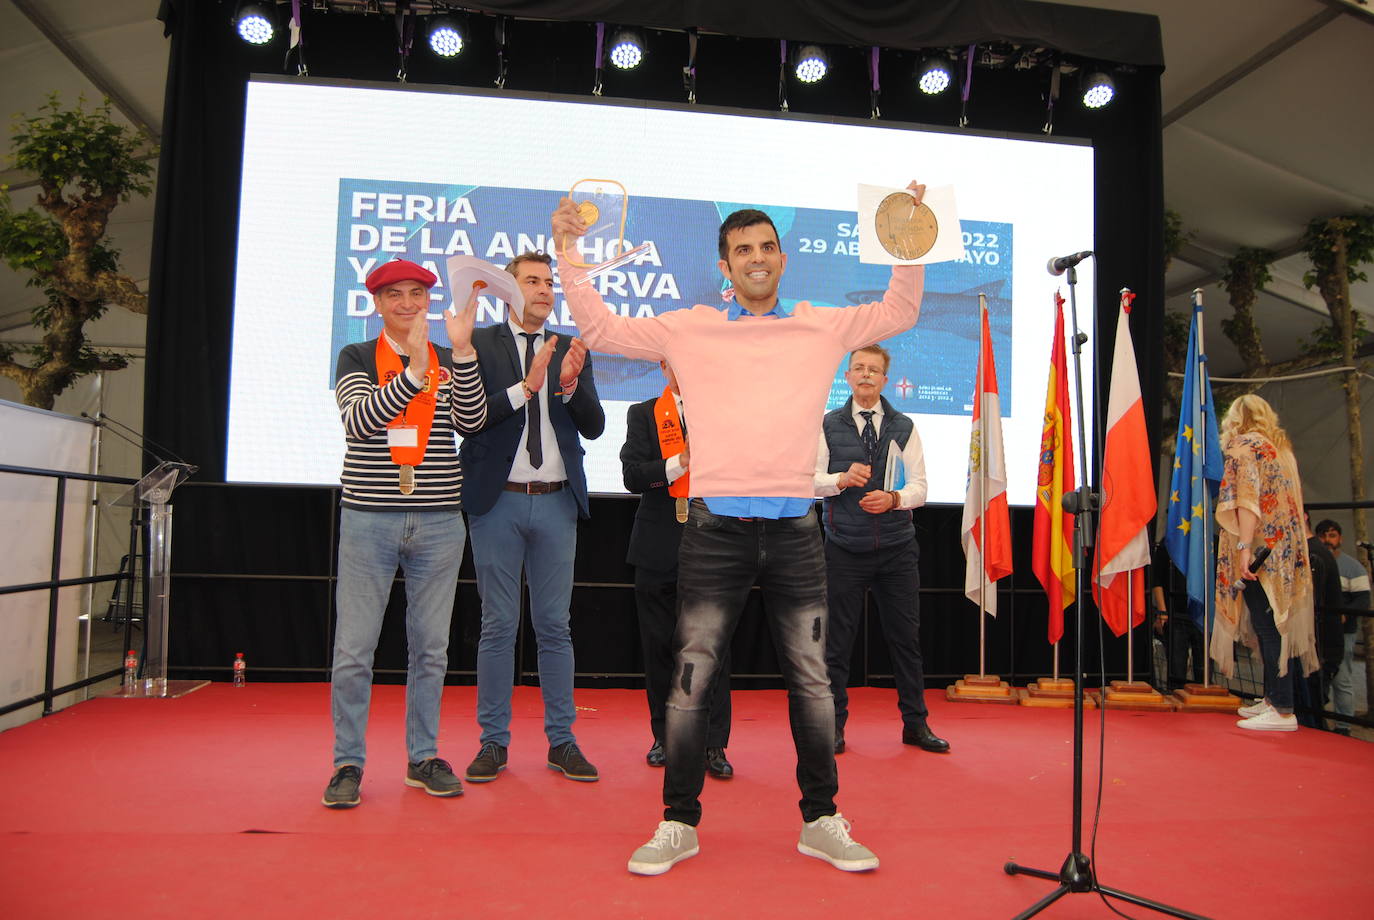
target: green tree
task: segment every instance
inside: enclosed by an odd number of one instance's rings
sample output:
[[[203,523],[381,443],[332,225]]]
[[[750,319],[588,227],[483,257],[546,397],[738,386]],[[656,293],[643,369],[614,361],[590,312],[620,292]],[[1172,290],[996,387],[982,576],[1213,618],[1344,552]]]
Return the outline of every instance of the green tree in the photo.
[[[81,99],[74,109],[63,108],[56,93],[33,115],[15,116],[10,161],[19,169],[35,176],[38,182],[37,209],[15,210],[6,189],[0,188],[0,257],[15,271],[29,274],[28,284],[44,293],[44,301],[32,310],[32,323],[44,333],[36,346],[0,346],[0,374],[17,381],[26,404],[50,409],[56,396],[83,374],[126,367],[127,357],[90,347],[84,324],[101,316],[111,304],[146,315],[148,295],[119,270],[119,253],[103,242],[111,212],[119,203],[151,191],[150,141],[140,133],[112,122],[109,100],[89,111]]]
[[[1366,211],[1358,214],[1312,220],[1301,242],[1312,263],[1312,268],[1303,278],[1305,286],[1317,289],[1328,306],[1330,324],[1319,331],[1309,349],[1330,351],[1337,346],[1339,358],[1346,369],[1341,384],[1345,397],[1352,501],[1360,502],[1365,499],[1359,370],[1355,354],[1364,334],[1363,325],[1350,300],[1350,283],[1368,280],[1360,266],[1374,260],[1374,212]],[[1369,533],[1364,509],[1353,510],[1355,542],[1369,542]],[[1363,624],[1366,648],[1374,644],[1374,618],[1364,617]],[[1374,667],[1366,667],[1367,698],[1374,701]]]

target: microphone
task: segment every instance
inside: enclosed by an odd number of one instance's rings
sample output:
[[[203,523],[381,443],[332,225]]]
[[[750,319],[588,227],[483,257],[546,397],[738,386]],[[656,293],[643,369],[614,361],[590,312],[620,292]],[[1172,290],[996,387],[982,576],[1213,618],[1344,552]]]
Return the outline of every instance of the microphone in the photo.
[[[1270,555],[1272,551],[1269,546],[1262,546],[1253,554],[1251,562],[1248,568],[1252,574],[1257,572]]]
[[[1065,256],[1051,258],[1047,264],[1047,269],[1050,275],[1057,276],[1061,275],[1068,269],[1075,266],[1085,259],[1093,255],[1093,251],[1088,250]]]

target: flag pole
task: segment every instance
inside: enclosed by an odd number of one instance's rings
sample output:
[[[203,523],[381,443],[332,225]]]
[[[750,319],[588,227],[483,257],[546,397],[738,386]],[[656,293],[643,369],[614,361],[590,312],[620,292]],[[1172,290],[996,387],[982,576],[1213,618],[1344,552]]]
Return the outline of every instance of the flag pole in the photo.
[[[987,520],[985,515],[979,527],[980,608],[979,625],[979,678],[986,677],[985,659],[986,639],[986,595],[988,587],[986,555],[986,542]],[[987,435],[987,419],[985,409],[981,404],[985,383],[986,370],[980,357],[977,368],[976,397],[981,402],[978,407],[980,424],[979,433],[980,451],[986,451],[988,442]],[[980,496],[986,508],[988,488],[988,459],[985,454],[979,464]],[[982,330],[987,327],[985,320],[987,308],[987,294],[980,292],[978,296],[980,308],[980,356],[982,352]]]
[[[1127,649],[1127,668],[1126,679],[1128,684],[1132,684],[1134,680],[1133,671],[1133,651],[1134,601],[1135,593],[1134,588],[1135,570],[1130,570],[1124,573],[1127,578],[1127,614],[1125,634]]]
[[[1192,293],[1198,348],[1197,390],[1192,411],[1197,422],[1193,431],[1203,430],[1200,447],[1201,469],[1206,471],[1208,440],[1205,427],[1206,421],[1204,400],[1210,388],[1209,379],[1205,377],[1206,365],[1202,316],[1202,288],[1195,288]],[[1212,513],[1210,488],[1205,474],[1200,476],[1203,500],[1203,572],[1212,574],[1213,584],[1215,577],[1215,566],[1212,539]],[[1203,688],[1211,687],[1210,650],[1210,625],[1214,591],[1209,589],[1203,597]]]

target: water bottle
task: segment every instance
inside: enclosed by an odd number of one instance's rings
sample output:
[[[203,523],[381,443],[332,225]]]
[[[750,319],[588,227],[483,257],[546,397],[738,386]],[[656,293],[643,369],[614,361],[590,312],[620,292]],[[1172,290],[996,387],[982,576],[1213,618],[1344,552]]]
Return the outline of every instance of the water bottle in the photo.
[[[233,686],[237,688],[245,687],[246,681],[246,663],[243,652],[238,652],[232,666],[233,674]]]
[[[136,691],[137,685],[137,656],[135,650],[129,650],[126,654],[124,661],[123,684],[123,690],[127,693],[132,693]]]

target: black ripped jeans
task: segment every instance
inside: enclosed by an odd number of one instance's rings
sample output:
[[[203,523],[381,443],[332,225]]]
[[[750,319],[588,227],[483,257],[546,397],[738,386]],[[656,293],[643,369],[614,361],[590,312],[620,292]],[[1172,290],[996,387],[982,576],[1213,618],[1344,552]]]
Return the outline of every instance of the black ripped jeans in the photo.
[[[763,589],[764,609],[788,694],[790,724],[797,755],[797,781],[802,794],[800,806],[804,821],[836,813],[834,800],[838,784],[833,750],[834,708],[824,653],[827,609],[825,563],[815,510],[802,517],[778,520],[744,520],[713,515],[699,499],[692,502],[679,557],[679,617],[674,642],[674,674],[666,709],[665,753],[668,759],[664,782],[665,819],[697,826],[702,811],[699,799],[704,784],[706,739],[711,690],[753,584]]]

